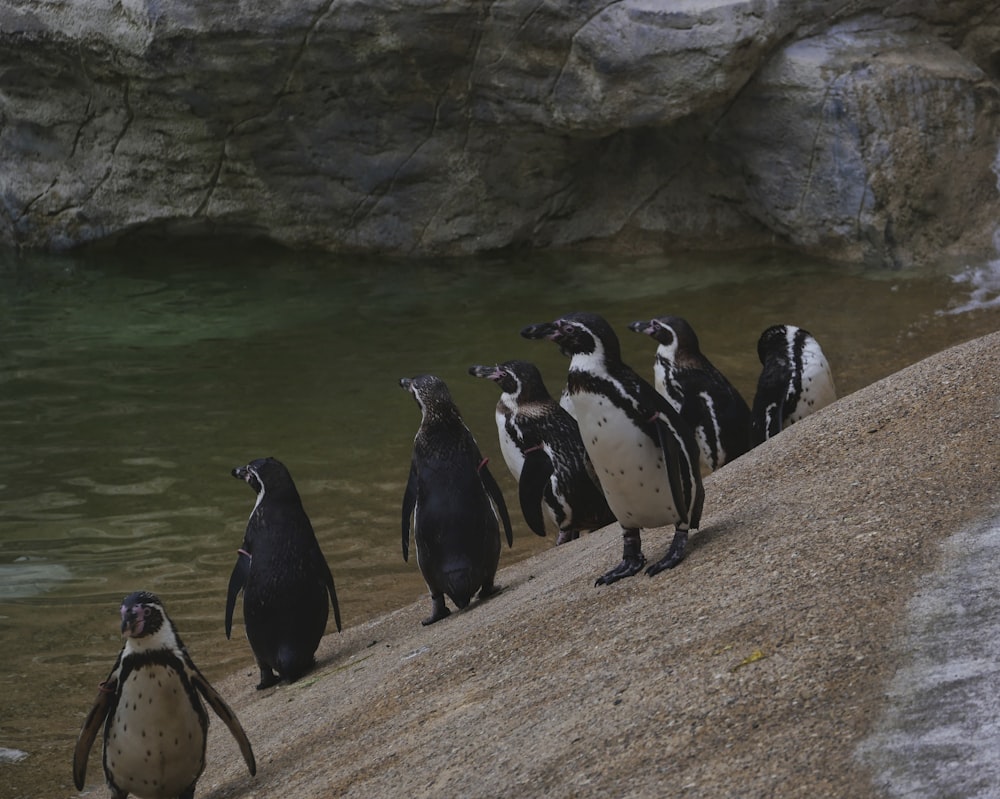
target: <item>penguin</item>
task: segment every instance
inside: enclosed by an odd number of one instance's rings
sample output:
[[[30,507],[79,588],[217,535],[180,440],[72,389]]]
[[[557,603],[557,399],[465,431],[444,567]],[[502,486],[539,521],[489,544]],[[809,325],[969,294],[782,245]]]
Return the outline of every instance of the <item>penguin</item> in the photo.
[[[595,530],[615,522],[582,441],[576,420],[550,395],[536,366],[528,361],[511,360],[497,365],[474,365],[468,369],[472,376],[492,380],[501,388],[502,393],[496,407],[496,421],[501,451],[507,466],[519,486],[519,500],[525,520],[531,530],[542,537],[546,533],[542,507],[558,529],[557,545],[576,539],[582,530]]]
[[[755,446],[776,435],[784,428],[835,401],[837,394],[830,367],[819,343],[809,332],[796,326],[779,324],[767,328],[760,336],[757,346],[758,356],[762,366],[753,403],[751,443]]]
[[[274,685],[282,679],[293,682],[313,668],[315,653],[326,628],[330,603],[333,607],[338,632],[342,629],[340,611],[333,578],[290,474],[280,461],[268,456],[232,470],[232,475],[248,483],[257,496],[229,583],[225,616],[225,636],[230,639],[234,607],[238,594],[243,591],[243,611],[246,634],[260,672],[259,691]]]
[[[413,395],[421,411],[422,418],[414,440],[410,471],[402,503],[402,552],[404,561],[408,561],[411,515],[418,565],[432,598],[432,613],[421,622],[426,627],[450,615],[445,595],[460,609],[466,608],[477,591],[481,600],[498,591],[494,582],[501,550],[498,515],[502,521],[508,545],[513,546],[510,518],[500,488],[491,474],[472,434],[465,424],[444,381],[433,375],[420,376],[400,379],[400,386]]]
[[[145,799],[192,799],[197,781],[204,770],[209,718],[202,701],[202,697],[226,725],[237,742],[251,775],[257,774],[252,746],[235,714],[193,663],[158,595],[139,590],[125,597],[120,608],[122,634],[126,640],[108,677],[100,684],[95,704],[87,716],[75,746],[73,761],[74,782],[78,791],[84,788],[88,757],[99,730],[104,725],[103,768],[113,799],[125,799],[130,793]]]
[[[734,386],[701,351],[696,333],[685,319],[674,316],[663,316],[646,321],[635,321],[628,326],[630,330],[648,335],[658,342],[654,363],[655,387],[693,429],[700,448],[702,477],[749,451],[750,445],[750,408]]]
[[[520,332],[527,339],[551,339],[571,358],[566,385],[587,451],[596,470],[609,505],[623,530],[623,556],[620,564],[597,579],[597,585],[607,585],[637,573],[647,563],[641,546],[641,528],[675,524],[675,535],[665,556],[645,570],[651,576],[680,564],[685,554],[689,530],[698,528],[704,500],[699,449],[690,426],[658,391],[622,361],[618,338],[606,320],[594,313],[572,312],[552,322],[530,325]]]

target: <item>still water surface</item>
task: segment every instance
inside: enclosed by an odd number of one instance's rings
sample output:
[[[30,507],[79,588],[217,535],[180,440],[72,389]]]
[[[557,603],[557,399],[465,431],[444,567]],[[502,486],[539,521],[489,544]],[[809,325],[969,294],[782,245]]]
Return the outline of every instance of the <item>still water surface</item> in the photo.
[[[468,365],[520,358],[538,362],[553,394],[561,387],[567,364],[552,344],[520,339],[520,327],[574,310],[600,311],[620,332],[626,361],[651,378],[653,343],[624,329],[631,320],[670,313],[685,316],[696,328],[704,350],[750,402],[759,368],[754,345],[761,330],[777,321],[805,326],[821,340],[843,396],[932,353],[1000,327],[995,265],[952,264],[921,273],[863,272],[774,252],[630,259],[559,254],[412,262],[204,246],[70,257],[0,257],[0,747],[28,753],[20,763],[0,763],[0,796],[69,796],[71,748],[95,690],[120,648],[117,604],[126,593],[141,588],[160,593],[194,657],[210,679],[253,664],[240,627],[228,642],[222,632],[226,585],[254,496],[229,470],[259,456],[274,455],[290,468],[334,575],[346,626],[425,596],[416,565],[401,559],[399,512],[419,410],[398,379],[429,371],[444,378],[505,491],[516,524],[514,548],[503,552],[502,566],[553,545],[526,530],[497,445],[493,411],[498,394],[493,384],[467,376]]]

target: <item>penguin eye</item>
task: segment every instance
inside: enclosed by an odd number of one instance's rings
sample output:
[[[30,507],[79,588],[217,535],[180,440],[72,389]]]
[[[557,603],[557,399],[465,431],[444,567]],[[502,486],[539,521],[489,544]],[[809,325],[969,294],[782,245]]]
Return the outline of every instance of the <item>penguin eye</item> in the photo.
[[[142,614],[144,618],[148,618],[151,614],[151,608],[147,607],[142,608],[144,609]]]

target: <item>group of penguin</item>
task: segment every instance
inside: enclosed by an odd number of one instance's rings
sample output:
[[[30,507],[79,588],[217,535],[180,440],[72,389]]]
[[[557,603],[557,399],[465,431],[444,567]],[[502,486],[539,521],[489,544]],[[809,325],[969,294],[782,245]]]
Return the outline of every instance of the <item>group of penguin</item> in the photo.
[[[523,338],[552,340],[570,360],[566,384],[558,402],[549,394],[535,365],[521,360],[469,367],[470,375],[495,382],[502,392],[495,413],[501,453],[518,486],[518,499],[526,523],[537,535],[546,535],[546,517],[557,528],[559,545],[618,520],[623,532],[622,561],[595,580],[603,586],[645,570],[650,576],[675,566],[684,558],[689,531],[698,528],[704,499],[702,477],[837,398],[830,367],[817,340],[805,330],[789,325],[772,325],[760,336],[757,348],[762,367],[752,408],[702,353],[694,329],[681,317],[667,316],[632,323],[628,328],[657,341],[652,385],[622,361],[619,341],[611,325],[598,314],[578,312],[522,329]],[[191,799],[205,764],[208,722],[202,696],[235,737],[251,774],[257,773],[252,747],[236,716],[193,663],[161,601],[151,592],[135,592],[124,598],[120,610],[124,645],[82,728],[74,751],[73,770],[77,789],[84,786],[89,753],[103,724],[104,772],[113,798]],[[460,609],[493,594],[501,547],[500,526],[512,546],[511,520],[501,491],[443,380],[427,374],[400,380],[401,387],[413,395],[421,411],[402,508],[402,554],[409,560],[411,525],[418,566],[431,594],[432,608],[425,626],[449,616],[446,597]],[[228,587],[224,627],[229,638],[236,599],[242,591],[245,631],[260,672],[259,690],[310,671],[332,607],[338,631],[342,626],[334,581],[288,469],[275,458],[261,458],[231,471],[257,494]],[[674,536],[664,556],[647,567],[640,530],[673,524]]]

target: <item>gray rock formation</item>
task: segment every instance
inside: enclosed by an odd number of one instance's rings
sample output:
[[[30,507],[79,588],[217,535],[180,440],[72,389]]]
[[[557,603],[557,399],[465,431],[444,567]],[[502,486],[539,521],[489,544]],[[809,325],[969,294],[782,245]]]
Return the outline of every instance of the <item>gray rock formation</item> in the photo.
[[[130,234],[228,233],[332,250],[411,254],[460,254],[514,246],[577,246],[663,250],[781,244],[843,260],[893,266],[990,251],[1000,205],[994,170],[1000,127],[1000,9],[989,2],[778,0],[494,0],[301,0],[293,2],[198,0],[0,0],[0,244],[58,250]]]

